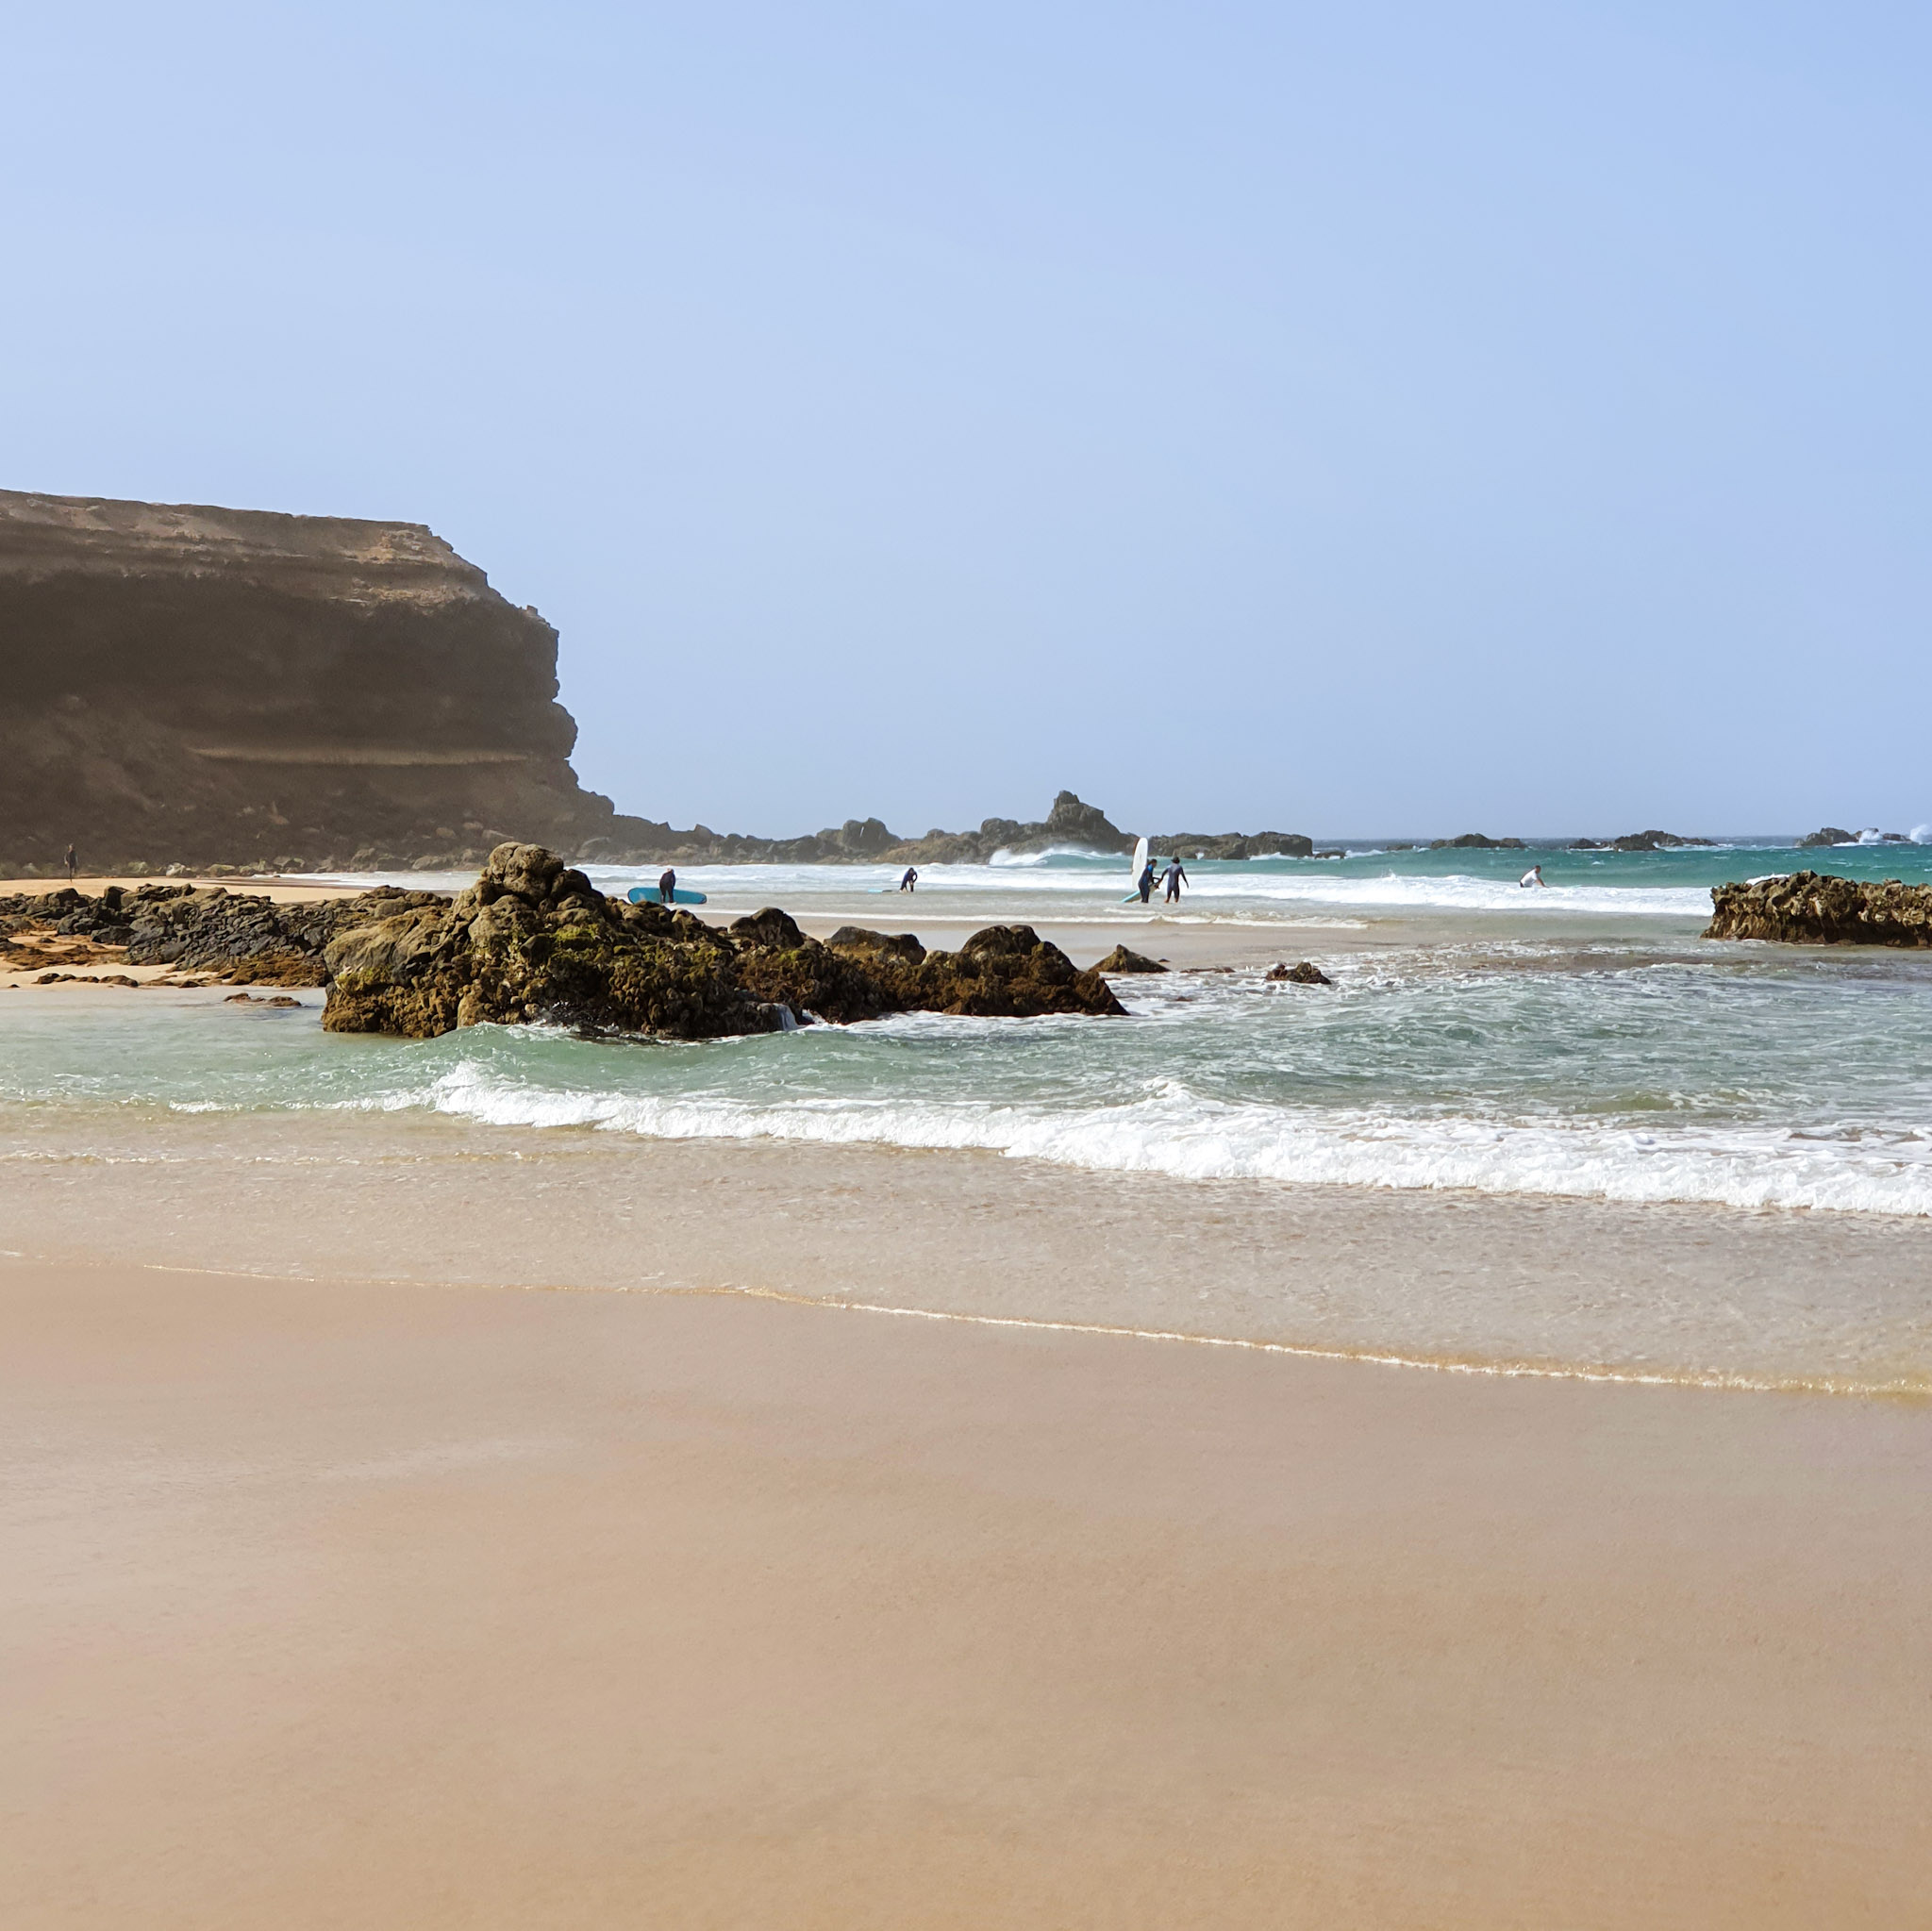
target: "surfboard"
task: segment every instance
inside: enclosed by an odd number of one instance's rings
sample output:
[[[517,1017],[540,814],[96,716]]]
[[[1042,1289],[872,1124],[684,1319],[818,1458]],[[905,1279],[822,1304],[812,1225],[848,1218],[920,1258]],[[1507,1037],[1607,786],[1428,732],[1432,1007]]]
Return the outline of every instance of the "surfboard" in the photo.
[[[662,903],[659,888],[640,886],[630,889],[626,895],[630,904]],[[707,895],[677,887],[673,892],[673,903],[679,905],[702,905],[708,903]]]
[[[1137,840],[1132,861],[1131,874],[1136,888],[1123,898],[1122,904],[1136,902],[1140,899],[1139,880],[1148,861],[1150,849],[1148,838],[1142,836]]]

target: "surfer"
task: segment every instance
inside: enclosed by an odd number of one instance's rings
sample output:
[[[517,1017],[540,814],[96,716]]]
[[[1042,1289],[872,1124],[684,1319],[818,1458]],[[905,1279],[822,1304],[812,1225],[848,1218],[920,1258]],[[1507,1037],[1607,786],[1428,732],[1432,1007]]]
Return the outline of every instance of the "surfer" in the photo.
[[[916,867],[908,867],[902,877],[898,888],[900,891],[915,891],[919,875]]]
[[[1140,900],[1144,905],[1149,902],[1156,878],[1155,864],[1150,856],[1143,868],[1137,882],[1137,890]]]
[[[674,903],[676,884],[676,875],[674,868],[667,868],[660,876],[658,883],[658,890],[661,903],[668,907]]]
[[[77,869],[77,856],[75,847],[71,841],[66,850],[64,861],[68,879],[70,886],[75,882]]]
[[[1181,888],[1188,878],[1178,856],[1171,859],[1162,876],[1162,882],[1165,888],[1165,899],[1168,904],[1179,901]]]
[[[1542,870],[1541,862],[1532,866],[1519,881],[1520,888],[1529,888],[1533,887],[1547,889],[1546,883],[1541,874]]]

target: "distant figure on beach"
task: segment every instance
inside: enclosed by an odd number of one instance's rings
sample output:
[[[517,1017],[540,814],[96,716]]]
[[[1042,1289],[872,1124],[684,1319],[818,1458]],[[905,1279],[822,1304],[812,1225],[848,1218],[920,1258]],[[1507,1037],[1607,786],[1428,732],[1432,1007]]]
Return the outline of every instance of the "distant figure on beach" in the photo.
[[[75,882],[77,870],[77,857],[75,845],[71,841],[66,850],[64,863],[70,886]]]
[[[898,888],[900,891],[915,891],[918,880],[918,873],[916,867],[908,867],[904,874]]]
[[[1530,868],[1519,881],[1519,887],[1524,888],[1535,887],[1547,889],[1546,882],[1541,875],[1542,866],[1539,863]]]
[[[1141,902],[1144,905],[1149,902],[1156,878],[1155,863],[1150,857],[1136,884]]]
[[[1165,888],[1165,901],[1170,904],[1179,901],[1181,887],[1188,877],[1177,856],[1171,859],[1161,880]]]
[[[674,903],[676,882],[675,868],[667,868],[660,876],[658,887],[661,903],[668,907]]]

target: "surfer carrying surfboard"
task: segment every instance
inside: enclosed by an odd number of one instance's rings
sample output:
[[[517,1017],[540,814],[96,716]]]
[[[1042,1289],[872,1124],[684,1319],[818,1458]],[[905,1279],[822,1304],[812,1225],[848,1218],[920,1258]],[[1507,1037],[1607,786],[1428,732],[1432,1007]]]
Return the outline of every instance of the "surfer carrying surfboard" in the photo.
[[[1145,863],[1137,881],[1137,889],[1140,900],[1144,906],[1149,902],[1156,878],[1155,864],[1150,857]]]

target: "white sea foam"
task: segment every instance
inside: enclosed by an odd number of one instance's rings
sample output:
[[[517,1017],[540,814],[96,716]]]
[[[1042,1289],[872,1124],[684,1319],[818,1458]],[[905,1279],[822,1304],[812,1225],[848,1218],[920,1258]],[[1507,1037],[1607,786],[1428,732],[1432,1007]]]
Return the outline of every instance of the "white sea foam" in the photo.
[[[448,1072],[428,1089],[390,1100],[504,1126],[597,1128],[661,1139],[753,1139],[931,1149],[974,1149],[1096,1170],[1198,1180],[1250,1180],[1591,1197],[1625,1202],[1700,1202],[1741,1207],[1795,1207],[1912,1216],[1932,1215],[1932,1139],[1909,1134],[1803,1135],[1772,1127],[1630,1127],[1299,1110],[1206,1100],[1167,1080],[1134,1104],[1046,1110],[1027,1106],[847,1098],[762,1103],[699,1091],[670,1097],[550,1090],[465,1065]]]

